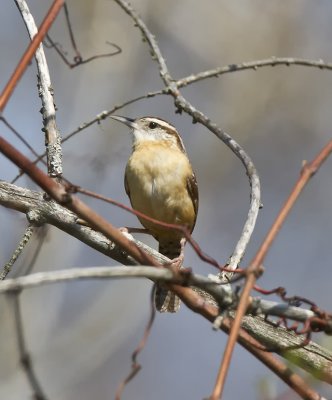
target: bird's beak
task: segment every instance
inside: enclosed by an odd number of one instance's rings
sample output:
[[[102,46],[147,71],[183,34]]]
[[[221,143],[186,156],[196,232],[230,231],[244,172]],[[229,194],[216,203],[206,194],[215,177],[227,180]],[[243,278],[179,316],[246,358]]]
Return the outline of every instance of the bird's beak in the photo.
[[[110,118],[114,119],[126,125],[131,128],[136,128],[136,125],[135,120],[130,118],[121,116],[111,115]]]

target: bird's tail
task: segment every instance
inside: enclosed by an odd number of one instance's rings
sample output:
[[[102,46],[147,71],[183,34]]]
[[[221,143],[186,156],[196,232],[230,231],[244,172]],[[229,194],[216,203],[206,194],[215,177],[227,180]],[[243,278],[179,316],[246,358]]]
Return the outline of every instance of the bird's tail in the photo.
[[[166,289],[161,285],[157,283],[155,298],[155,303],[156,309],[160,312],[165,312],[174,313],[179,310],[181,301],[174,293]],[[180,256],[182,249],[180,241],[168,242],[164,242],[159,241],[159,252],[167,257],[172,260]]]

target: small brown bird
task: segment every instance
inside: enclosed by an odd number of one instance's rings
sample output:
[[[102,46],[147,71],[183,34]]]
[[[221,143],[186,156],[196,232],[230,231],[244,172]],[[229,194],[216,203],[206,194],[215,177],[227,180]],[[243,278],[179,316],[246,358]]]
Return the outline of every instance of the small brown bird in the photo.
[[[191,233],[194,229],[198,208],[198,191],[196,179],[181,138],[175,127],[162,119],[155,117],[145,117],[134,119],[118,116],[110,116],[132,128],[133,142],[132,153],[127,164],[125,174],[125,190],[134,209],[160,221],[173,224],[186,225]],[[153,236],[159,243],[159,252],[171,259],[183,259],[183,249],[185,242],[182,232],[160,226],[143,219],[139,217],[140,222]],[[157,310],[161,312],[177,312],[180,306],[180,298],[158,284],[155,301]]]

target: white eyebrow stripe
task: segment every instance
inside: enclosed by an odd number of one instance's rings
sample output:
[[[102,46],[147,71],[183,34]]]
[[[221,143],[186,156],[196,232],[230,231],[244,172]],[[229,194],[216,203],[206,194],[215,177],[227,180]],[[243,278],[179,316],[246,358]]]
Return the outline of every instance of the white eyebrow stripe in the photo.
[[[152,122],[154,122],[163,127],[174,131],[175,130],[176,132],[176,128],[170,124],[165,121],[161,120],[157,118],[153,118],[151,117],[149,118],[145,118],[148,120]]]

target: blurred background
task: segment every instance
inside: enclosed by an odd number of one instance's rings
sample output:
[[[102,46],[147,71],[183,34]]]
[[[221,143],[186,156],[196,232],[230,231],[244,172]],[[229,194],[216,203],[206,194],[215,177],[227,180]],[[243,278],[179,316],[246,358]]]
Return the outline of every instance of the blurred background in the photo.
[[[260,174],[264,207],[260,213],[255,231],[243,263],[244,267],[250,261],[299,175],[303,160],[311,160],[332,136],[332,72],[312,68],[278,66],[229,74],[197,83],[183,90],[184,96],[238,141],[252,158]],[[26,290],[21,296],[24,330],[37,375],[48,398],[65,400],[114,398],[116,387],[129,372],[131,365],[130,356],[142,336],[149,314],[150,282],[142,280],[119,280],[100,282],[74,282]],[[331,61],[332,5],[330,1],[293,0],[286,2],[246,1],[132,0],[132,4],[156,36],[171,73],[176,79],[214,67],[246,61],[288,56]],[[63,136],[101,112],[137,96],[162,88],[157,68],[132,21],[112,0],[78,1],[67,1],[78,46],[84,58],[114,50],[105,41],[114,42],[122,48],[122,53],[112,58],[100,59],[70,70],[52,49],[46,49],[57,108],[57,122]],[[175,124],[182,136],[197,176],[200,194],[199,216],[193,236],[207,253],[224,263],[231,254],[242,230],[249,207],[249,184],[242,165],[224,144],[198,123],[194,125],[188,116],[176,114],[171,97],[160,96],[141,101],[123,109],[118,114],[133,117],[148,115],[159,116]],[[139,360],[143,368],[125,390],[122,399],[201,399],[211,393],[227,337],[222,333],[213,331],[208,322],[183,307],[177,315],[157,315],[149,340]],[[289,294],[308,297],[324,309],[331,310],[331,199],[332,194],[331,175],[332,162],[330,158],[304,191],[270,251],[265,263],[266,271],[258,283],[266,289],[284,285]],[[123,186],[124,168],[131,149],[131,139],[126,127],[108,119],[83,131],[65,144],[63,150],[64,175],[73,183],[129,204]],[[223,399],[297,399],[284,384],[242,348],[237,345],[230,369]],[[31,399],[31,392],[19,362],[11,297],[1,295],[0,300],[1,319],[0,334],[0,398],[8,400]],[[16,89],[5,111],[4,115],[39,153],[45,148],[36,82],[36,68],[33,62]],[[74,267],[115,265],[114,261],[101,255],[51,226],[33,271],[47,271]],[[1,46],[0,81],[3,88],[28,43],[27,32],[13,1],[6,1],[1,6],[0,40]],[[26,216],[0,207],[0,265],[6,264],[25,229]],[[117,208],[86,198],[84,200],[117,226],[139,226],[137,219]],[[72,55],[62,13],[49,34]],[[199,273],[214,273],[212,267],[202,263],[188,246],[185,263]],[[29,6],[39,26],[51,1],[29,0]],[[19,171],[0,155],[0,179],[11,180]],[[13,275],[28,264],[38,243],[37,238],[29,244],[20,263],[15,264]],[[2,135],[32,159],[33,155],[2,124]],[[312,383],[323,395],[332,399],[332,391],[326,384]],[[23,176],[16,184],[36,190],[32,182]],[[330,348],[332,343],[316,335],[315,340]],[[157,244],[147,236],[137,237],[152,246]]]

